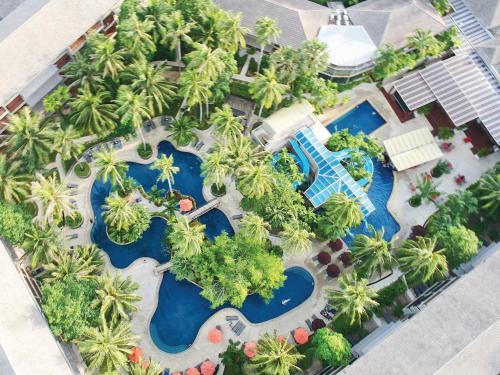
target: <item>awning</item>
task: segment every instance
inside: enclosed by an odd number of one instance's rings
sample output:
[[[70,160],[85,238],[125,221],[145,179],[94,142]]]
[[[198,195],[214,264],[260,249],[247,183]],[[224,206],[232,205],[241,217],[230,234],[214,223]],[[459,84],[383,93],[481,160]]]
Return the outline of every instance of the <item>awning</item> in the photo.
[[[433,136],[428,128],[421,128],[392,138],[391,138],[383,142],[385,148],[394,166],[398,171],[402,171],[441,157],[442,153],[440,149],[434,140]]]

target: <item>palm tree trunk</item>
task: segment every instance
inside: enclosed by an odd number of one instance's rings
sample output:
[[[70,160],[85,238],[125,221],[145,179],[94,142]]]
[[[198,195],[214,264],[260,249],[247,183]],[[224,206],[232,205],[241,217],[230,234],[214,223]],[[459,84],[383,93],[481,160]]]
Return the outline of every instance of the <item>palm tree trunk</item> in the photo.
[[[182,109],[184,109],[186,105],[187,99],[187,97],[184,97],[178,112],[176,115],[176,119],[179,119],[181,114]]]
[[[144,135],[141,128],[140,127],[137,129],[142,141],[143,147],[144,151],[146,147],[146,142],[144,136]]]
[[[171,196],[172,194],[172,188],[170,178],[167,178],[168,188],[169,186],[169,192]]]
[[[55,159],[55,163],[60,177],[61,181],[65,179],[66,175],[64,168],[64,167],[61,154],[59,153],[57,153]]]
[[[117,181],[123,193],[124,192],[125,192],[123,184],[121,177],[120,175],[117,179]]]
[[[260,51],[260,55],[258,63],[257,72],[257,74],[260,70],[260,68],[264,52],[265,45],[261,45]]]
[[[181,65],[180,67],[181,62],[182,52],[181,47],[181,43],[179,38],[177,45],[176,50],[177,48],[177,54],[176,52],[177,57],[178,67],[179,73],[181,70]]]
[[[199,113],[200,122],[201,124],[203,112],[203,103],[201,102],[199,103],[199,107],[200,115]]]
[[[260,107],[259,112],[259,117],[261,117],[264,106],[264,105],[263,103]]]

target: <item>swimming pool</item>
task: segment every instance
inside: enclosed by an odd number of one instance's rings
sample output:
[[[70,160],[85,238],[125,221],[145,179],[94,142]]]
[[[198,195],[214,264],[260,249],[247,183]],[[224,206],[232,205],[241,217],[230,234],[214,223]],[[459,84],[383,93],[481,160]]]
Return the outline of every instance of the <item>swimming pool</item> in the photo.
[[[376,210],[369,215],[361,225],[350,230],[352,236],[348,235],[343,238],[348,246],[352,243],[353,237],[358,234],[369,234],[368,228],[368,224],[372,225],[377,229],[385,228],[384,238],[389,242],[400,229],[400,227],[398,223],[387,209],[387,203],[392,192],[394,181],[394,176],[392,170],[384,165],[377,159],[373,159],[373,172],[371,184],[367,193]],[[354,108],[343,116],[329,124],[326,128],[332,133],[340,130],[347,129],[351,134],[355,135],[361,132],[369,134],[376,130],[386,122],[377,112],[369,102],[365,101]]]
[[[362,131],[366,134],[369,134],[377,129],[385,123],[384,119],[373,107],[367,100],[355,107],[350,111],[328,125],[327,128],[331,133],[345,129],[347,129],[351,134],[355,135]]]
[[[194,341],[200,328],[207,319],[219,310],[231,306],[225,305],[214,310],[210,308],[210,303],[199,294],[201,289],[197,286],[187,281],[176,281],[173,274],[166,272],[163,277],[159,292],[158,305],[150,323],[150,334],[153,341],[160,350],[170,353],[178,353],[187,349]],[[314,287],[314,281],[310,273],[300,267],[291,267],[284,272],[287,278],[282,288],[275,290],[273,299],[267,304],[258,294],[250,295],[245,301],[240,311],[244,314],[247,319],[253,323],[260,323],[275,318],[296,307],[306,300],[312,294]],[[281,302],[286,299],[291,299],[284,306]]]
[[[102,215],[102,206],[111,191],[111,184],[96,180],[91,191],[91,202],[94,213],[94,222],[91,234],[92,241],[109,255],[111,263],[117,268],[124,268],[140,257],[150,257],[163,264],[171,258],[165,246],[163,239],[167,224],[163,218],[157,217],[153,218],[150,226],[138,241],[127,245],[120,245],[111,241],[106,234],[106,227]],[[164,141],[159,144],[158,148],[159,154],[173,155],[175,164],[181,169],[175,176],[173,188],[178,190],[183,194],[193,196],[198,206],[207,203],[202,194],[203,181],[200,168],[201,160],[193,154],[179,151],[169,142]],[[224,231],[231,235],[235,233],[229,221],[223,212],[216,208],[199,217],[199,221],[206,225],[205,233],[208,238],[212,239]],[[150,164],[128,163],[129,167],[127,175],[133,177],[148,192],[155,183],[160,172],[149,168]],[[169,189],[167,182],[158,183],[159,188]]]

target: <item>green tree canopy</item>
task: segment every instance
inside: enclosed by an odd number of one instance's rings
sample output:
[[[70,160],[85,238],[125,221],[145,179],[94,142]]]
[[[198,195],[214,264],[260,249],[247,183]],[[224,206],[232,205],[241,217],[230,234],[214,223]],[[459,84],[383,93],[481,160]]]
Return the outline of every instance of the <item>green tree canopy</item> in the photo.
[[[21,245],[25,238],[25,234],[32,226],[31,222],[32,218],[28,211],[26,206],[22,204],[16,204],[1,202],[0,200],[0,236],[12,245],[17,246]]]
[[[462,225],[458,225],[456,226],[450,226],[438,232],[436,236],[438,243],[445,249],[444,254],[449,264],[450,268],[454,268],[461,264],[470,260],[479,251],[480,243],[475,233],[471,230]]]
[[[336,367],[339,366],[344,366],[348,365],[351,357],[351,345],[342,334],[334,332],[329,328],[325,327],[315,331],[312,342],[315,347],[315,355],[324,365]]]

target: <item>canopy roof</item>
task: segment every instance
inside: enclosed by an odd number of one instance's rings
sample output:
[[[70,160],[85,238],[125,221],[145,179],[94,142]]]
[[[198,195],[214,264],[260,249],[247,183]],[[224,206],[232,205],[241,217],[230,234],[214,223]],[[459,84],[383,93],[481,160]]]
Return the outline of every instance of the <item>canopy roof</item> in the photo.
[[[303,101],[289,107],[283,108],[275,112],[264,120],[264,124],[268,126],[270,130],[274,133],[273,135],[284,133],[298,126],[302,127],[312,125],[315,121],[315,117],[313,116],[314,108],[308,101]]]
[[[383,143],[390,158],[395,167],[399,172],[441,157],[442,153],[428,128],[421,128],[386,140]]]
[[[329,63],[337,66],[354,67],[369,62],[376,54],[377,48],[363,26],[323,25],[320,30],[317,39],[327,44],[329,56]]]

